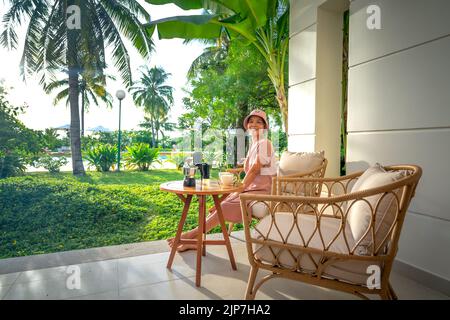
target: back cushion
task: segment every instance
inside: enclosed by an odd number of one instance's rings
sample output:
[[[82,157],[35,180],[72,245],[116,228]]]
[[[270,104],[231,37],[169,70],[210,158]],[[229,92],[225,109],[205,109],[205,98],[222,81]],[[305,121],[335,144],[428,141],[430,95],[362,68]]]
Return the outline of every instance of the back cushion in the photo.
[[[282,155],[279,162],[278,175],[280,177],[287,176],[295,174],[301,174],[309,172],[317,168],[323,164],[324,158],[324,151],[318,152],[293,152],[285,151]],[[307,190],[304,189],[303,185],[296,185],[292,183],[288,183],[282,188],[281,192],[284,193],[299,195],[310,195],[314,185],[306,185]]]
[[[348,204],[349,209],[347,219],[349,225],[355,242],[360,240],[369,228],[372,217],[372,211],[378,203],[378,207],[375,216],[375,240],[377,247],[388,233],[395,220],[396,214],[398,210],[398,205],[394,193],[389,193],[383,196],[383,193],[363,198],[365,200],[358,200],[353,203]],[[402,178],[406,175],[402,171],[386,172],[382,166],[378,163],[366,170],[360,177],[353,187],[351,193],[371,189],[389,184]],[[361,242],[360,245],[367,248],[373,244],[371,229]],[[392,190],[399,196],[399,190]]]
[[[284,151],[280,159],[278,171],[278,176],[283,176],[295,174],[305,173],[314,169],[318,167],[323,163],[324,157],[324,151],[316,152],[294,152]]]

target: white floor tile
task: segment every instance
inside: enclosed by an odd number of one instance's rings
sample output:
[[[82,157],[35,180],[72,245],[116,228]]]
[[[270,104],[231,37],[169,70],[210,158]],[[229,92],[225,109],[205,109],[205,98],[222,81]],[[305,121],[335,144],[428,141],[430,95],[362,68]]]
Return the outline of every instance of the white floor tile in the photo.
[[[64,281],[74,272],[75,268],[79,268],[80,276],[83,277],[97,277],[104,276],[105,273],[109,275],[113,273],[115,274],[117,270],[117,260],[107,260],[103,261],[93,262],[69,266],[65,266],[43,269],[26,271],[22,272],[16,281],[16,283],[25,283],[35,281]]]
[[[104,263],[97,264],[93,263],[81,267],[80,278],[80,289],[71,289],[68,285],[71,275],[64,272],[62,268],[51,268],[52,270],[38,270],[30,275],[21,282],[16,282],[11,288],[4,299],[64,299],[72,297],[94,294],[118,289],[117,274],[117,269],[104,269]]]
[[[17,279],[20,275],[20,272],[15,272],[17,273],[1,274],[0,275],[0,286],[5,286],[13,284]]]
[[[11,285],[2,285],[4,286],[0,286],[0,300],[2,300],[7,293],[11,287]]]
[[[234,243],[232,246],[237,265],[237,270],[232,270],[227,251],[224,246],[207,246],[207,256],[202,257],[202,275],[200,288],[195,287],[196,261],[196,251],[189,251],[176,254],[171,271],[166,268],[169,252],[88,263],[78,265],[80,272],[81,288],[71,290],[67,288],[66,280],[71,275],[67,273],[67,266],[0,275],[0,298],[7,299],[226,299],[240,300],[244,299],[250,268],[245,243]],[[360,299],[355,296],[333,290],[318,287],[291,280],[277,278],[268,281],[257,291],[256,300],[275,299],[279,300],[292,299],[320,300],[325,299]],[[391,282],[400,299],[449,299],[449,297],[425,287],[408,278],[392,273]],[[269,273],[262,270],[258,275],[258,280]],[[378,300],[378,295],[370,297]]]
[[[166,262],[150,263],[146,261],[134,262],[125,261],[127,262],[122,261],[118,263],[118,279],[120,288],[133,287],[146,284],[158,283],[158,282],[175,280],[183,277],[195,275],[195,270],[184,265],[173,265],[172,270],[166,269]]]
[[[88,295],[78,296],[67,299],[70,300],[117,300],[119,299],[118,290],[111,290],[113,291],[109,291],[101,293]]]
[[[216,294],[204,288],[197,288],[195,285],[195,277],[190,278],[184,278],[176,280],[141,286],[131,288],[121,289],[119,291],[119,295],[120,299],[129,300],[183,300],[187,299],[191,300],[220,299]]]
[[[450,298],[442,293],[432,290],[408,278],[392,272],[391,277],[391,283],[399,299],[405,300],[418,299],[443,299],[448,300]]]

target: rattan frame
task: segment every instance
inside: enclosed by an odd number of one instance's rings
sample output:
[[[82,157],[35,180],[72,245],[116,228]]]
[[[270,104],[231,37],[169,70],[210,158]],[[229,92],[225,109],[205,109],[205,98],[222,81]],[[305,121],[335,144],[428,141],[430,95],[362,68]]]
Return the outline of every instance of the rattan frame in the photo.
[[[285,278],[350,293],[362,298],[369,299],[365,294],[378,294],[383,299],[398,299],[389,281],[392,265],[398,249],[398,243],[402,227],[407,210],[423,171],[418,165],[397,165],[384,167],[387,171],[404,171],[407,176],[397,181],[380,187],[358,192],[350,193],[352,185],[361,175],[362,171],[346,176],[335,178],[295,178],[278,177],[274,179],[274,195],[260,195],[248,193],[240,195],[242,213],[248,257],[251,267],[245,298],[254,299],[259,288],[268,280],[277,277]],[[252,218],[248,208],[258,202],[264,202],[270,210],[270,214],[275,217],[280,206],[291,208],[294,215],[301,214],[315,215],[318,226],[323,217],[333,217],[341,220],[341,228],[340,232],[344,233],[348,210],[348,204],[357,201],[365,201],[368,197],[382,194],[397,194],[395,211],[396,217],[387,235],[378,245],[374,242],[370,252],[365,255],[359,255],[356,250],[361,240],[350,248],[347,243],[348,254],[337,253],[328,250],[336,237],[322,251],[312,247],[290,244],[286,241],[280,242],[270,240],[266,238],[258,239],[250,229]],[[370,262],[381,265],[381,278],[379,289],[371,289],[363,285],[354,284],[322,276],[323,269],[336,261]],[[305,273],[298,269],[294,270],[280,266],[280,262],[270,264],[257,259],[254,251],[255,245],[261,245],[288,250],[295,250],[307,255],[318,254],[322,257],[314,272]],[[308,190],[310,194],[302,195],[283,195],[285,186],[290,184],[295,186],[303,186],[302,191]],[[259,269],[273,272],[255,283]],[[375,218],[377,205],[372,210],[372,221],[368,232],[375,232]],[[330,205],[333,209],[331,214],[325,214],[322,209]],[[306,207],[310,210],[300,210]],[[305,188],[309,184],[311,188]]]

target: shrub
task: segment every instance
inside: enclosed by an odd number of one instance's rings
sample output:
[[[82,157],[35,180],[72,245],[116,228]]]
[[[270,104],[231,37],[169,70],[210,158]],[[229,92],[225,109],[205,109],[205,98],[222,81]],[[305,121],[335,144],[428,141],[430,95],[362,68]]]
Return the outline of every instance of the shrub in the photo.
[[[68,139],[62,138],[64,139],[59,138],[59,136],[56,130],[56,129],[51,128],[47,128],[46,130],[40,131],[37,132],[41,146],[49,150],[56,151],[60,148],[64,146],[70,145],[70,141],[65,141]]]
[[[89,166],[95,167],[97,171],[105,172],[109,171],[112,166],[114,165],[117,160],[117,147],[109,144],[100,144],[86,151],[84,157],[88,162]]]
[[[137,168],[141,171],[148,171],[149,167],[155,162],[160,163],[159,159],[158,161],[159,149],[157,148],[150,148],[149,144],[143,143],[138,143],[126,148],[128,152],[126,153],[124,158],[127,163],[127,167],[133,168]]]
[[[23,174],[26,168],[26,164],[29,164],[39,151],[41,147],[38,138],[36,131],[29,129],[18,119],[18,115],[24,112],[25,107],[16,107],[11,105],[7,99],[7,88],[5,88],[2,81],[0,81],[0,178]]]
[[[26,168],[23,158],[19,156],[16,152],[7,153],[0,150],[0,178],[4,178],[7,177],[20,175],[25,172]]]
[[[60,167],[65,165],[69,162],[68,161],[65,157],[53,157],[50,155],[46,154],[42,156],[41,156],[38,161],[35,162],[34,166],[37,167],[43,167],[49,171],[51,173],[57,173],[60,171]]]
[[[172,152],[168,161],[172,162],[173,163],[177,166],[177,169],[181,169],[183,167],[185,159],[189,156],[188,155],[187,153],[179,152]]]

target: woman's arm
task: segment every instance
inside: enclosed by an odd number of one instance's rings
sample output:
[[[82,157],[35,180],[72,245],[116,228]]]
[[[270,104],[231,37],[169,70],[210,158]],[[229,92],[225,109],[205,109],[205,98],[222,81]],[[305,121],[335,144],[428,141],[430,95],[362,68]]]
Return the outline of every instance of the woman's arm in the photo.
[[[243,181],[244,188],[246,188],[252,183],[254,179],[257,175],[261,174],[261,170],[262,168],[270,166],[273,153],[273,148],[271,143],[269,140],[265,140],[258,146],[257,150],[255,162],[251,164],[249,168]]]
[[[256,156],[256,161],[251,165],[245,176],[243,181],[242,181],[244,188],[246,188],[252,183],[254,179],[260,172],[261,167],[261,163],[259,157],[259,155]]]
[[[245,176],[242,182],[243,184],[243,188],[245,189],[250,186],[250,185],[258,174],[258,173],[252,170],[250,170]]]

